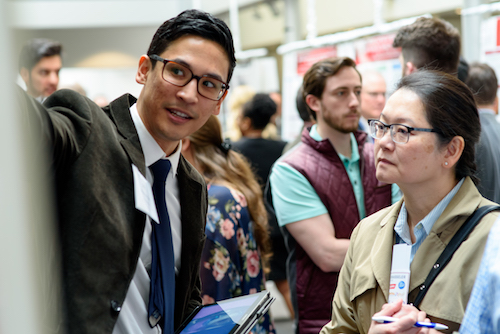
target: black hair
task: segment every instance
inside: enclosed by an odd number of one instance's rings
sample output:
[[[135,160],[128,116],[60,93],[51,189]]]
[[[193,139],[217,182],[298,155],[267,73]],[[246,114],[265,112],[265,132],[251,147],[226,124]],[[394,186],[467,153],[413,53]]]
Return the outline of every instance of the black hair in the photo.
[[[270,121],[271,117],[275,114],[277,110],[277,106],[271,97],[267,94],[259,93],[254,95],[252,99],[244,104],[242,109],[242,113],[243,117],[248,117],[251,121],[253,128],[257,130],[263,130]]]
[[[469,88],[470,88],[475,97],[477,105],[489,105],[493,104],[497,96],[498,85],[498,81],[495,72],[489,65],[485,64],[478,63],[474,63],[470,65],[468,80],[467,78],[466,83]]]
[[[309,122],[313,119],[309,111],[307,104],[304,99],[302,86],[299,88],[297,92],[296,99],[296,107],[300,117],[304,122]]]
[[[48,39],[40,38],[36,38],[26,42],[22,48],[20,52],[19,61],[19,69],[24,68],[31,70],[42,58],[47,57],[56,56],[54,55],[62,56],[62,47],[61,43]]]
[[[461,56],[460,55],[459,63],[458,67],[457,74],[458,79],[465,83],[466,83],[468,77],[469,69],[469,65],[467,61]]]
[[[230,81],[236,62],[235,54],[232,35],[227,25],[221,20],[205,12],[197,10],[186,10],[177,16],[166,21],[160,26],[154,35],[146,55],[150,56],[154,54],[159,55],[165,51],[170,44],[179,38],[188,35],[198,36],[215,42],[222,46],[226,53],[229,63],[229,71],[227,79],[227,84]],[[154,68],[156,60],[151,60]]]

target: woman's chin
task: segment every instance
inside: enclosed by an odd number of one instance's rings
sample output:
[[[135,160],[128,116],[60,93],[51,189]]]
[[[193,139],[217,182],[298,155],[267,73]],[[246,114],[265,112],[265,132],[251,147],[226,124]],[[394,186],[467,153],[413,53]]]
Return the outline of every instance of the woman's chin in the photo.
[[[395,183],[395,179],[388,174],[389,173],[381,172],[377,171],[376,174],[376,178],[381,182],[389,184]]]

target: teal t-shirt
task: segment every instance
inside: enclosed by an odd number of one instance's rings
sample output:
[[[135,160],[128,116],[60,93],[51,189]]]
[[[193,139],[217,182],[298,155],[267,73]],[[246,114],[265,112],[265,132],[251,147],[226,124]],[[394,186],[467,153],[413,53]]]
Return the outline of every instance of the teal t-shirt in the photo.
[[[318,216],[329,212],[322,202],[314,189],[307,179],[299,172],[284,162],[278,161],[273,167],[270,176],[271,189],[273,198],[273,203],[279,225],[283,226],[287,224]],[[364,218],[366,214],[364,203],[364,192],[362,184],[359,165],[360,157],[357,143],[353,134],[351,132],[351,144],[352,150],[350,159],[340,154],[339,156],[344,165],[353,188],[360,217]],[[396,202],[401,197],[398,186],[393,184],[392,191],[392,203]],[[315,124],[311,129],[310,136],[317,141],[322,141]]]

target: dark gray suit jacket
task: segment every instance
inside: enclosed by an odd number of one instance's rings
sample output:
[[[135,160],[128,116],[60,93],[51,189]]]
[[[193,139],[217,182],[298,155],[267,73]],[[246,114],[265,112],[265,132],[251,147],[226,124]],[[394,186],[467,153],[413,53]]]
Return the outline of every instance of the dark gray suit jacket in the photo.
[[[481,134],[479,142],[476,147],[477,176],[481,179],[477,187],[481,194],[488,199],[495,202],[500,203],[500,123],[497,122],[494,114],[490,112],[479,109],[479,113],[481,124]]]
[[[56,194],[59,236],[61,246],[65,323],[68,333],[111,333],[117,319],[138,261],[146,219],[146,215],[135,208],[132,163],[145,175],[146,169],[142,149],[128,108],[137,100],[132,95],[124,95],[102,109],[88,99],[72,91],[64,90],[55,93],[44,102],[44,107],[30,100],[26,95],[22,96],[24,106],[37,109],[43,133],[51,147]],[[206,185],[200,174],[181,156],[178,171],[182,224],[182,251],[180,272],[176,279],[175,328],[201,302],[199,273],[200,259],[205,237],[204,229],[207,207],[207,196]]]

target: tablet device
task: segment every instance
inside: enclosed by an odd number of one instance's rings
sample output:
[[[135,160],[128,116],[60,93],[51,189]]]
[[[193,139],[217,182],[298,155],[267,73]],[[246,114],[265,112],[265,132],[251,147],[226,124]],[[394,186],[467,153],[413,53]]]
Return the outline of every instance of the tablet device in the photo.
[[[271,296],[269,291],[263,291],[258,293],[228,299],[212,304],[206,305],[202,305],[196,308],[176,332],[176,334],[202,333],[231,334],[244,334],[249,332],[257,322],[260,317],[266,313],[273,302],[275,298]]]

